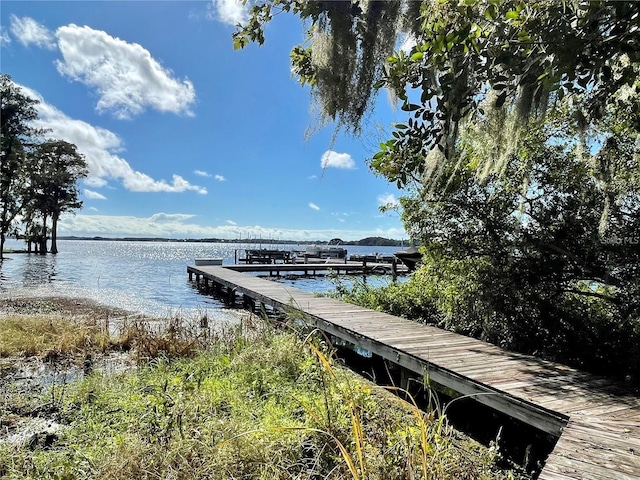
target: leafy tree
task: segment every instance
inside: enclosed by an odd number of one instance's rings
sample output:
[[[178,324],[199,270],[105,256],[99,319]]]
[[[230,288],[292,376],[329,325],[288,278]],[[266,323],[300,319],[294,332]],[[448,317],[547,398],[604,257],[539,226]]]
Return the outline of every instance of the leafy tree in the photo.
[[[492,173],[479,183],[476,177],[476,164],[484,154],[483,125],[464,131],[458,149],[465,152],[465,164],[442,175],[435,191],[423,189],[403,198],[403,216],[412,236],[423,239],[424,265],[405,283],[394,284],[380,291],[361,286],[352,291],[338,290],[345,298],[482,339],[512,350],[535,354],[599,373],[629,378],[640,385],[640,238],[640,160],[634,152],[634,139],[617,137],[608,154],[608,171],[618,171],[618,182],[629,182],[610,209],[606,236],[601,235],[601,213],[611,190],[621,188],[602,180],[608,176],[593,158],[584,159],[577,144],[561,138],[565,127],[550,120],[545,127],[532,131],[523,140],[521,148],[511,157],[503,174]]]
[[[36,106],[38,102],[24,95],[12,81],[10,75],[0,74],[0,99],[1,103],[0,122],[1,127],[0,154],[0,260],[2,257],[2,253],[7,235],[11,233],[16,218],[21,211],[25,182],[24,172],[25,160],[30,143],[33,137],[40,133],[31,126],[31,122],[37,118]]]
[[[1,74],[0,81],[2,108],[1,116],[0,183],[0,259],[7,235],[18,232],[16,223],[19,218],[25,229],[25,237],[31,251],[31,243],[35,240],[40,253],[46,253],[47,223],[50,218],[52,225],[51,232],[52,238],[51,253],[57,253],[57,223],[61,213],[81,207],[82,203],[78,199],[77,180],[87,175],[87,167],[83,156],[77,152],[76,145],[60,140],[37,141],[46,132],[32,127],[32,122],[38,118],[36,107],[38,101],[25,95],[11,79],[10,75]]]
[[[640,206],[640,1],[464,0],[307,2],[300,0],[268,0],[254,5],[249,23],[239,27],[234,36],[236,47],[264,40],[264,27],[278,10],[291,11],[307,23],[308,42],[292,49],[292,67],[300,82],[309,85],[323,118],[357,134],[379,87],[393,92],[407,116],[369,162],[372,170],[408,192],[401,200],[403,220],[409,236],[422,241],[425,260],[406,288],[427,301],[412,301],[410,316],[425,318],[508,347],[539,353],[593,369],[631,373],[640,381],[640,364],[629,365],[628,356],[637,358],[640,327],[639,245]],[[425,305],[420,314],[414,306]]]
[[[51,253],[57,253],[57,224],[61,213],[81,208],[82,203],[78,198],[77,181],[87,175],[87,166],[83,155],[79,154],[75,145],[61,140],[49,140],[36,146],[31,167],[30,197],[29,201],[32,219],[37,213],[41,219],[42,231],[38,238],[45,243],[44,248],[40,247],[40,253],[46,253],[47,222],[51,218]]]

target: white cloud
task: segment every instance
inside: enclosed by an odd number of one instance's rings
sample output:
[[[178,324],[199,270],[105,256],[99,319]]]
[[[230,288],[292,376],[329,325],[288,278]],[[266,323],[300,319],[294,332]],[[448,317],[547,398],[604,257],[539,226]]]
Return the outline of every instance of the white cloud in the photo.
[[[11,41],[11,39],[8,34],[6,28],[1,25],[0,26],[0,47],[3,46],[10,45]]]
[[[350,154],[344,153],[339,153],[329,150],[323,154],[321,158],[321,166],[323,169],[329,167],[345,169],[355,169],[355,162]]]
[[[100,211],[95,207],[91,206],[93,207],[89,207],[88,210],[95,212],[96,212]]]
[[[205,171],[199,170],[194,170],[194,174],[199,176],[206,177],[211,177],[213,176],[209,173]]]
[[[215,175],[214,178],[218,181],[222,182],[226,181],[226,178],[224,176],[220,175]]]
[[[88,189],[84,189],[84,194],[87,198],[91,199],[100,200],[106,200],[107,198],[103,195],[98,192],[93,191]]]
[[[106,32],[72,24],[58,28],[56,33],[59,49],[64,59],[55,62],[59,73],[96,89],[100,97],[96,107],[99,112],[112,111],[117,118],[126,119],[142,113],[148,107],[159,111],[191,115],[190,108],[195,100],[195,91],[192,83],[188,80],[179,80],[174,78],[172,72],[165,68],[152,57],[149,51],[138,44],[132,43],[110,36]]]
[[[179,219],[181,214],[175,214],[174,219],[168,214],[157,214],[151,217],[115,216],[79,214],[65,214],[61,217],[58,227],[59,235],[121,237],[128,236],[178,238],[225,238],[229,239],[250,238],[274,238],[303,241],[329,240],[337,237],[350,240],[355,240],[372,236],[378,236],[397,239],[406,238],[406,233],[400,228],[373,228],[369,230],[330,229],[322,230],[299,230],[276,228],[269,228],[258,226],[240,226],[231,224],[219,225],[202,225],[195,223],[185,223]],[[191,219],[192,215],[184,215]]]
[[[83,183],[88,186],[91,187],[96,188],[100,188],[105,187],[108,183],[105,179],[98,177],[92,176],[84,179],[83,178]]]
[[[194,191],[200,194],[207,194],[206,188],[191,184],[179,175],[173,175],[172,182],[168,183],[164,180],[155,180],[146,174],[133,169],[127,161],[117,154],[123,150],[122,141],[117,135],[108,130],[91,125],[83,121],[70,118],[62,112],[46,102],[38,93],[24,86],[19,86],[27,95],[40,101],[37,107],[40,118],[34,123],[34,127],[49,129],[52,137],[62,139],[74,144],[78,147],[78,151],[84,155],[88,165],[88,178],[85,183],[96,188],[105,184],[104,179],[119,179],[127,190],[138,192],[175,192]]]
[[[14,15],[10,15],[10,29],[13,34],[21,44],[25,46],[34,45],[52,50],[56,48],[56,43],[53,34],[45,27],[30,17],[24,17],[20,18]]]
[[[390,206],[394,207],[399,205],[399,203],[394,194],[382,194],[377,197],[377,198],[379,206]]]
[[[319,209],[321,208],[312,202],[311,202],[307,205],[312,209],[317,211],[321,210]]]
[[[234,26],[240,23],[245,24],[248,19],[248,7],[243,4],[242,0],[211,0],[211,2],[208,6],[208,19],[216,19],[224,23]]]
[[[162,223],[167,222],[181,222],[192,218],[196,215],[188,214],[176,214],[156,213],[149,218],[149,221]]]
[[[231,220],[226,220],[226,223],[229,225],[236,226],[237,224],[237,223]]]

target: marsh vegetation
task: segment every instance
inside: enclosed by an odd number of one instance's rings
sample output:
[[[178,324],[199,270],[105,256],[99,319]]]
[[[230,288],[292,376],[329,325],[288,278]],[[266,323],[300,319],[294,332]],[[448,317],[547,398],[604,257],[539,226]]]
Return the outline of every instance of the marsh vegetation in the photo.
[[[263,319],[248,315],[235,325],[213,329],[203,317],[194,322],[178,319],[160,321],[110,311],[81,302],[43,300],[7,302],[2,306],[0,348],[2,357],[0,411],[0,476],[7,478],[294,478],[303,479],[444,478],[490,479],[514,478],[515,473],[498,469],[499,451],[481,445],[453,430],[440,410],[423,411],[387,389],[380,388],[340,365],[325,338],[316,332],[303,332],[291,326],[277,328]],[[45,370],[33,367],[26,376],[24,367],[35,362],[59,370],[75,368],[79,376],[49,376],[47,381],[40,381]],[[107,370],[100,367],[108,357],[119,359],[119,368]]]

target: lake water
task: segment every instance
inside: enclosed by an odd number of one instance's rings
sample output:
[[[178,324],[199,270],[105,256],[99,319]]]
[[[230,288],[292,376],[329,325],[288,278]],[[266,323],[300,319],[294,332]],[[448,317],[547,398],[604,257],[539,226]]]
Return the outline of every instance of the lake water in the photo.
[[[224,264],[233,264],[237,255],[246,248],[256,248],[256,245],[225,243],[62,240],[58,243],[58,255],[5,254],[6,261],[0,263],[0,297],[7,298],[38,296],[56,296],[88,298],[107,305],[142,313],[164,317],[177,314],[188,316],[207,314],[210,318],[226,318],[236,315],[213,298],[200,294],[193,284],[189,282],[186,267],[194,264],[194,259],[201,257],[222,257]],[[335,287],[327,278],[317,277],[312,279],[282,280],[290,285],[307,291],[325,292]],[[380,254],[389,255],[399,250],[399,247],[369,247],[347,246],[348,254]],[[271,245],[267,248],[304,250],[305,246],[291,245]],[[389,276],[368,277],[369,282],[383,283],[391,280]],[[25,248],[22,243],[8,241],[6,248]],[[346,282],[355,281],[347,277]]]

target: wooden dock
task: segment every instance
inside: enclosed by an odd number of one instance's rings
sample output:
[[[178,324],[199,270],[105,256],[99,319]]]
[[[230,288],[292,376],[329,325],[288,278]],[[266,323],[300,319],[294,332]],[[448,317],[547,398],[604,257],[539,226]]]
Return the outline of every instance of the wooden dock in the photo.
[[[405,266],[396,264],[376,262],[377,263],[354,262],[324,261],[326,262],[292,263],[236,264],[232,265],[226,265],[225,268],[239,272],[249,272],[264,273],[270,276],[280,276],[284,274],[324,275],[330,272],[337,274],[390,274],[404,272],[408,271]]]
[[[191,267],[187,269],[190,280],[207,283],[228,297],[241,295],[248,304],[260,303],[276,310],[294,309],[304,313],[306,322],[419,375],[428,374],[430,380],[461,394],[475,397],[478,402],[554,436],[559,438],[538,478],[544,480],[640,480],[640,398],[626,391],[623,386],[563,365],[520,354],[508,352],[487,343],[440,329],[303,291],[275,282],[238,272],[226,267],[213,266]]]

